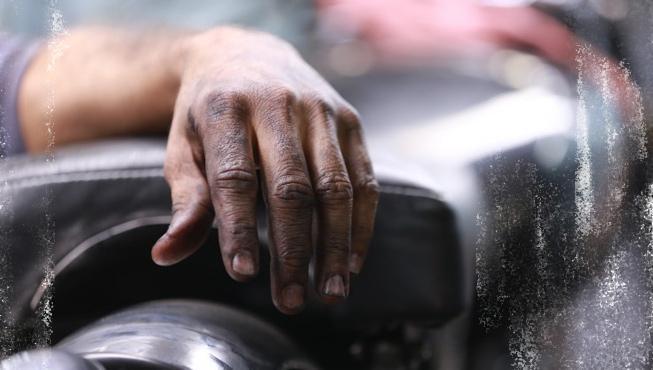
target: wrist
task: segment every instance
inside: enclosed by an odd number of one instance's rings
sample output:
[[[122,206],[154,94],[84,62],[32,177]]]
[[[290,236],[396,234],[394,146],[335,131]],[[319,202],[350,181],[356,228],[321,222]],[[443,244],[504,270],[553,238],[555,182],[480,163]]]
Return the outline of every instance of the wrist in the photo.
[[[169,47],[168,57],[168,61],[167,65],[169,69],[170,76],[176,81],[177,85],[180,85],[193,54],[192,47],[192,40],[201,32],[195,31],[184,31],[176,37],[173,42],[171,47]]]
[[[286,41],[268,33],[234,26],[220,26],[203,31],[190,33],[183,37],[175,48],[176,61],[175,66],[181,81],[197,73],[202,73],[212,68],[214,73],[226,67],[237,67],[239,60],[255,59],[264,60],[276,59],[280,62],[285,61],[290,56],[300,56],[293,46]]]

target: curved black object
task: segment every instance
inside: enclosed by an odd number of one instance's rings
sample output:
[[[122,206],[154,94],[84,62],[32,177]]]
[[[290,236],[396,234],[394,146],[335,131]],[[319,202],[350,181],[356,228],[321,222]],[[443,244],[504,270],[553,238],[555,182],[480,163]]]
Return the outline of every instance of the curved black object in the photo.
[[[272,326],[249,314],[214,303],[184,300],[167,300],[143,304],[109,315],[66,338],[53,349],[27,352],[16,355],[0,363],[0,368],[8,370],[44,369],[61,370],[176,370],[191,369],[214,370],[248,369],[253,370],[314,370],[318,367],[308,359],[289,338]]]
[[[281,369],[308,370],[317,369],[296,346],[292,341],[274,327],[251,315],[218,304],[184,300],[167,300],[147,303],[118,312],[100,320],[68,337],[57,345],[56,349],[79,355],[96,362],[108,369],[201,369],[205,370],[250,369],[270,370]]]
[[[329,307],[322,305],[313,297],[304,313],[298,317],[289,318],[277,313],[271,303],[265,259],[259,277],[251,283],[239,284],[231,281],[221,266],[214,234],[197,254],[176,266],[163,268],[154,265],[148,256],[151,245],[165,230],[170,214],[169,188],[161,175],[165,144],[159,140],[126,140],[73,147],[57,152],[55,161],[29,157],[11,158],[0,162],[0,236],[8,263],[2,267],[13,280],[14,289],[9,293],[7,310],[15,324],[31,318],[42,294],[43,266],[51,262],[55,273],[55,338],[71,331],[118,308],[154,299],[177,298],[194,298],[222,302],[247,309],[276,322],[291,331],[302,332],[304,324],[325,326],[332,330],[347,330],[373,323],[404,322],[443,323],[458,314],[464,306],[460,249],[452,212],[433,191],[412,184],[411,179],[377,171],[382,191],[377,217],[376,230],[369,258],[363,271],[352,283],[351,296],[345,303]],[[54,243],[48,239],[48,229],[54,232]],[[51,247],[51,261],[44,249]]]

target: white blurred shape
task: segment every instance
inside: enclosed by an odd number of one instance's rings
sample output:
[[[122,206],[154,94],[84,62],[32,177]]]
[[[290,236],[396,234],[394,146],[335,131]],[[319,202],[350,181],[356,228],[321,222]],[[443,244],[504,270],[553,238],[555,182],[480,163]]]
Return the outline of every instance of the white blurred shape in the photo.
[[[384,132],[373,140],[387,147],[398,148],[401,154],[416,158],[428,159],[432,163],[445,163],[449,165],[466,165],[500,152],[516,148],[546,137],[558,135],[570,135],[574,120],[574,103],[572,99],[554,94],[542,88],[535,87],[501,95],[460,113],[405,127],[400,127]]]
[[[554,168],[561,164],[567,153],[570,145],[569,139],[563,136],[551,136],[539,140],[534,144],[533,150],[536,161],[541,165],[550,168]]]
[[[590,6],[600,15],[610,20],[615,21],[621,20],[625,18],[629,11],[629,3],[625,0],[589,0]]]
[[[373,65],[374,59],[372,52],[366,44],[362,42],[354,42],[352,41],[334,46],[329,52],[328,57],[328,61],[331,68],[342,76],[351,77],[359,76],[369,72]]]

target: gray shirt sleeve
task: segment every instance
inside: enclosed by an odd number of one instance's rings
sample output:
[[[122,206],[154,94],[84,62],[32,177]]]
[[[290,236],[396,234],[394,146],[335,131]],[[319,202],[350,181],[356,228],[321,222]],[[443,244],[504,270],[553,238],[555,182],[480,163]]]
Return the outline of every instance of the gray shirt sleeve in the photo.
[[[17,99],[21,78],[32,58],[38,49],[40,42],[14,37],[0,33],[0,158],[21,153],[25,151],[25,146],[21,134],[18,118],[17,103]]]

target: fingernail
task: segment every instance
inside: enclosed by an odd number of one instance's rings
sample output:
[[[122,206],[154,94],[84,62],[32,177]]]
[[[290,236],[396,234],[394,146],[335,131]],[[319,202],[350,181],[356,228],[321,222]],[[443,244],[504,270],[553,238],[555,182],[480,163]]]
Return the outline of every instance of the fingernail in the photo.
[[[251,256],[247,253],[242,253],[242,252],[235,255],[232,260],[232,269],[236,272],[242,275],[253,275],[255,272],[255,267],[254,262]]]
[[[282,305],[288,309],[293,310],[298,308],[302,306],[304,301],[304,289],[302,285],[296,284],[291,284],[283,289],[282,294]]]
[[[360,272],[362,268],[363,260],[361,256],[359,254],[353,253],[350,257],[349,264],[349,268],[350,272],[357,274],[360,273]]]
[[[346,297],[346,292],[343,279],[341,275],[332,275],[327,281],[325,286],[324,293],[326,295],[338,297]]]
[[[163,251],[159,245],[167,236],[167,234],[162,235],[154,245],[151,250],[151,256],[154,263],[160,266],[168,266],[173,264],[176,262],[168,256],[165,256],[163,252],[161,252],[166,250],[164,248]]]
[[[169,266],[173,264],[169,261],[165,260],[160,257],[155,257],[153,254],[152,258],[153,262],[157,265],[163,267]]]
[[[152,259],[155,264],[159,266],[164,267],[168,266],[172,264],[168,261],[164,260],[159,257],[152,256]]]

